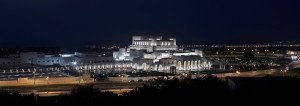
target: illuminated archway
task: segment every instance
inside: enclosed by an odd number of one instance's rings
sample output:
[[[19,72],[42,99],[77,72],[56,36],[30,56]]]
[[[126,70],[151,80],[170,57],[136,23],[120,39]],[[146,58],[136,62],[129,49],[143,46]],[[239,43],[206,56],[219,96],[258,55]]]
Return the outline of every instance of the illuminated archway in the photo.
[[[161,65],[159,65],[158,70],[160,72],[164,71],[163,70],[163,66]]]
[[[178,70],[182,70],[182,68],[181,61],[178,61],[177,67],[178,65]]]
[[[147,70],[147,64],[145,63],[142,64],[142,69],[145,70]]]
[[[158,71],[157,63],[154,67],[154,70],[157,71]]]
[[[198,65],[196,60],[194,64],[195,69],[198,69]]]
[[[138,64],[136,62],[133,66],[134,69],[138,69]]]
[[[183,68],[183,70],[187,70],[187,63],[188,62],[184,61]]]
[[[191,61],[191,69],[194,69],[194,61]]]
[[[187,70],[190,70],[191,66],[190,68],[191,62],[189,60],[187,63]]]

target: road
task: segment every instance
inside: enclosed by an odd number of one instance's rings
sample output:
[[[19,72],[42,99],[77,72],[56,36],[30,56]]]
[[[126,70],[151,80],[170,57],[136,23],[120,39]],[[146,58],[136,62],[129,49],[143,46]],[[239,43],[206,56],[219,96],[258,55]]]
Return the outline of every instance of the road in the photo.
[[[12,86],[0,87],[0,89],[6,90],[11,92],[18,91],[22,94],[27,94],[34,93],[39,95],[40,96],[53,96],[70,93],[70,91],[78,85],[72,84],[66,84],[64,85],[50,85],[32,86]],[[102,91],[109,91],[113,92],[117,94],[121,94],[121,93],[130,91],[130,90],[134,89],[143,85],[143,82],[104,82],[97,82],[95,83],[91,83],[93,84],[95,88],[99,88]]]

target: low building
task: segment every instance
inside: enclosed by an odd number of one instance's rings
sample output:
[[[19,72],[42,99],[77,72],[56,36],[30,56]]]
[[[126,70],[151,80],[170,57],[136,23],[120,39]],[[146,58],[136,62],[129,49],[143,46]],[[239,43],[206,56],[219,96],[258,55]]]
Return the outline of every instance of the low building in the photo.
[[[127,48],[120,48],[119,51],[113,52],[113,57],[106,57],[101,56],[94,52],[90,53],[80,53],[76,52],[72,54],[46,55],[45,53],[33,52],[21,52],[17,57],[13,58],[0,59],[1,64],[7,66],[17,64],[14,66],[18,67],[21,64],[30,66],[34,65],[43,66],[50,66],[54,65],[56,66],[71,67],[79,72],[107,73],[114,72],[125,72],[148,71],[155,71],[169,73],[178,73],[190,71],[200,71],[210,69],[211,65],[210,61],[205,58],[201,50],[188,50],[178,49],[175,38],[164,39],[160,36],[150,37],[152,36],[133,36],[132,40],[132,44]]]

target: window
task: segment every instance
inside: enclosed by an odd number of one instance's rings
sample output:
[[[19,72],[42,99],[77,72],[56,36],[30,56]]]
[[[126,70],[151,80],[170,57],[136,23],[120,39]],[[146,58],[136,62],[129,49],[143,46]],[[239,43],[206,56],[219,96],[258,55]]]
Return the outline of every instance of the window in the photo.
[[[43,62],[45,62],[44,60]]]
[[[40,61],[37,62],[40,63]]]
[[[47,62],[49,63],[51,61],[48,60]]]
[[[7,63],[10,64],[10,62]]]
[[[59,62],[59,60],[56,60],[56,62]]]
[[[54,62],[54,60],[51,61]]]
[[[15,64],[15,62],[12,63]]]
[[[5,64],[5,62],[1,63],[4,64]]]

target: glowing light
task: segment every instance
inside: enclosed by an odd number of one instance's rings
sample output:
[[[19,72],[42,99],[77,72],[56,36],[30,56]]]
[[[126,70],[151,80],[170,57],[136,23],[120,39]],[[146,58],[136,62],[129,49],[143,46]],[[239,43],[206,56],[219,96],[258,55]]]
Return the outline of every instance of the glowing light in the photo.
[[[77,62],[72,62],[73,65],[77,65]]]

